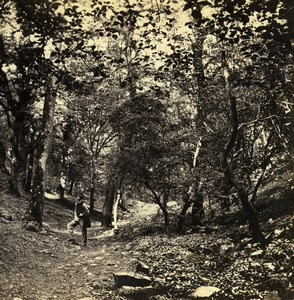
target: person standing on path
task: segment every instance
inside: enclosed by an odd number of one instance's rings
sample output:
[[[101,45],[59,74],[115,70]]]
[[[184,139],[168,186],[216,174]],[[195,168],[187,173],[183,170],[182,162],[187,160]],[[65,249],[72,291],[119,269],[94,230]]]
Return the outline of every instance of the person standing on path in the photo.
[[[87,228],[91,227],[90,216],[90,212],[88,206],[83,200],[83,195],[81,194],[77,197],[77,201],[75,204],[74,215],[74,219],[66,225],[70,236],[69,241],[73,242],[74,244],[75,240],[73,233],[74,228],[78,225],[81,227],[82,231],[83,241],[83,245],[86,246],[87,244]]]

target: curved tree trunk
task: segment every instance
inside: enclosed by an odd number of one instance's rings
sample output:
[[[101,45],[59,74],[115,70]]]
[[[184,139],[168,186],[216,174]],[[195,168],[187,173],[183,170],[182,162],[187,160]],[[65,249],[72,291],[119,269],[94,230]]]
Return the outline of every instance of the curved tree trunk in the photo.
[[[191,201],[189,193],[185,192],[184,191],[183,199],[183,203],[184,203],[181,211],[178,217],[178,233],[181,234],[185,234],[186,230],[186,214],[191,205],[192,202]]]
[[[225,177],[232,186],[236,188],[238,194],[241,201],[242,207],[245,213],[253,239],[257,242],[264,243],[265,239],[263,234],[260,228],[260,225],[257,214],[250,203],[248,198],[248,194],[242,186],[242,184],[239,184],[236,179],[230,164],[230,158],[235,144],[237,139],[238,131],[238,115],[237,111],[236,98],[232,95],[229,69],[226,61],[225,52],[223,52],[222,57],[223,61],[224,75],[225,81],[231,116],[232,130],[228,141],[223,152],[222,163],[223,161],[223,168]]]
[[[258,242],[263,243],[265,242],[265,238],[261,230],[257,212],[255,211],[249,201],[247,193],[244,191],[240,191],[239,194],[240,200],[248,222],[249,229],[252,234],[254,241]]]
[[[166,228],[168,229],[168,228],[170,224],[170,220],[168,211],[166,205],[160,205],[160,208],[163,214],[164,218],[164,223]]]

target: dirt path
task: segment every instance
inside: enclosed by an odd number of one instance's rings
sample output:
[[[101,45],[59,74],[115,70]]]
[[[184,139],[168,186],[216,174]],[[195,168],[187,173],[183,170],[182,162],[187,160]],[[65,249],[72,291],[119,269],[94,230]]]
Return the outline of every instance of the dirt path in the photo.
[[[88,246],[72,245],[67,240],[67,231],[63,228],[49,227],[40,233],[31,232],[22,228],[21,221],[13,221],[0,223],[0,230],[1,234],[0,241],[0,266],[1,270],[0,279],[0,299],[8,300],[12,299],[16,300],[25,299],[31,300],[68,299],[74,300],[79,299],[87,300],[94,299],[113,299],[115,291],[114,286],[113,273],[120,271],[133,271],[140,256],[139,252],[133,251],[133,244],[120,239],[114,235],[112,230],[103,230],[98,222],[94,222],[88,234]],[[77,240],[82,241],[80,230],[77,229]],[[154,210],[149,210],[147,214],[153,214]]]

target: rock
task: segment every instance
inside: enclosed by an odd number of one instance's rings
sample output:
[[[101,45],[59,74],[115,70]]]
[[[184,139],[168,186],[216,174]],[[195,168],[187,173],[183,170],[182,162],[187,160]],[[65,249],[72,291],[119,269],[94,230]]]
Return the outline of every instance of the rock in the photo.
[[[143,299],[150,299],[149,298],[154,295],[155,291],[153,287],[152,286],[140,287],[124,286],[120,289],[119,293],[123,296],[125,296],[128,298]]]
[[[275,237],[279,237],[283,234],[285,230],[283,229],[275,229],[274,232]]]
[[[6,224],[10,223],[10,221],[2,217],[0,217],[0,222]]]
[[[35,221],[28,221],[26,222],[25,222],[23,226],[24,226],[24,228],[30,231],[36,232],[40,232],[41,230],[41,226]]]
[[[42,225],[44,229],[49,230],[50,230],[50,225],[48,223],[44,222],[43,223]]]
[[[276,269],[275,265],[271,262],[267,263],[264,263],[264,267],[265,266],[269,269],[273,271]]]
[[[259,257],[263,255],[264,251],[262,250],[256,250],[258,251],[254,251],[253,254],[252,252],[250,256],[253,257]]]
[[[202,298],[209,297],[216,293],[220,291],[220,289],[216,287],[212,286],[199,286],[191,295],[191,297],[196,299],[197,298]]]
[[[282,299],[278,296],[278,292],[277,291],[273,291],[271,292],[270,292],[266,295],[265,296],[263,299],[266,300],[278,300]]]
[[[2,208],[0,210],[0,217],[8,221],[12,221],[15,220],[15,216],[14,216],[11,214],[6,210]]]
[[[138,262],[136,269],[136,272],[140,272],[145,274],[148,275],[150,274],[150,267],[142,262]]]
[[[166,204],[167,208],[169,208],[171,210],[176,210],[181,206],[176,202],[178,201],[170,201]]]
[[[132,273],[120,272],[119,273],[115,273],[113,274],[115,282],[115,286],[118,288],[122,287],[123,286],[142,287],[145,287],[151,285],[152,281],[148,276],[144,276]]]
[[[270,197],[274,198],[274,200],[280,200],[281,198],[281,192],[280,194],[279,192],[274,194]]]

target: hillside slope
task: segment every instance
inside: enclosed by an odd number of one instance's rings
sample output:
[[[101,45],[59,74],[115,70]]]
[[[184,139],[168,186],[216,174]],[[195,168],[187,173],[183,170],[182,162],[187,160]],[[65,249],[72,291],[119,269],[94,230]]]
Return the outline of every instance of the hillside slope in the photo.
[[[89,232],[89,246],[70,245],[67,240],[66,224],[72,219],[72,209],[61,206],[59,202],[46,199],[44,217],[44,229],[40,232],[29,231],[23,228],[21,218],[27,206],[23,199],[14,198],[4,191],[9,177],[1,173],[0,180],[1,191],[0,196],[0,299],[26,299],[31,300],[74,299],[127,299],[114,288],[113,273],[120,271],[134,271],[138,262],[141,261],[149,266],[151,278],[157,279],[153,297],[147,299],[189,299],[189,295],[199,286],[216,286],[221,290],[213,299],[282,299],[289,300],[294,298],[293,283],[293,268],[294,260],[292,199],[288,199],[289,209],[278,212],[264,210],[268,216],[263,215],[263,229],[271,241],[265,250],[251,241],[245,226],[218,226],[201,228],[196,232],[181,236],[172,233],[168,236],[162,229],[162,220],[154,217],[157,209],[154,205],[137,202],[131,207],[132,213],[115,236],[112,230],[101,229],[99,221],[95,220]],[[269,208],[271,203],[262,202]],[[77,238],[81,240],[79,229]]]

